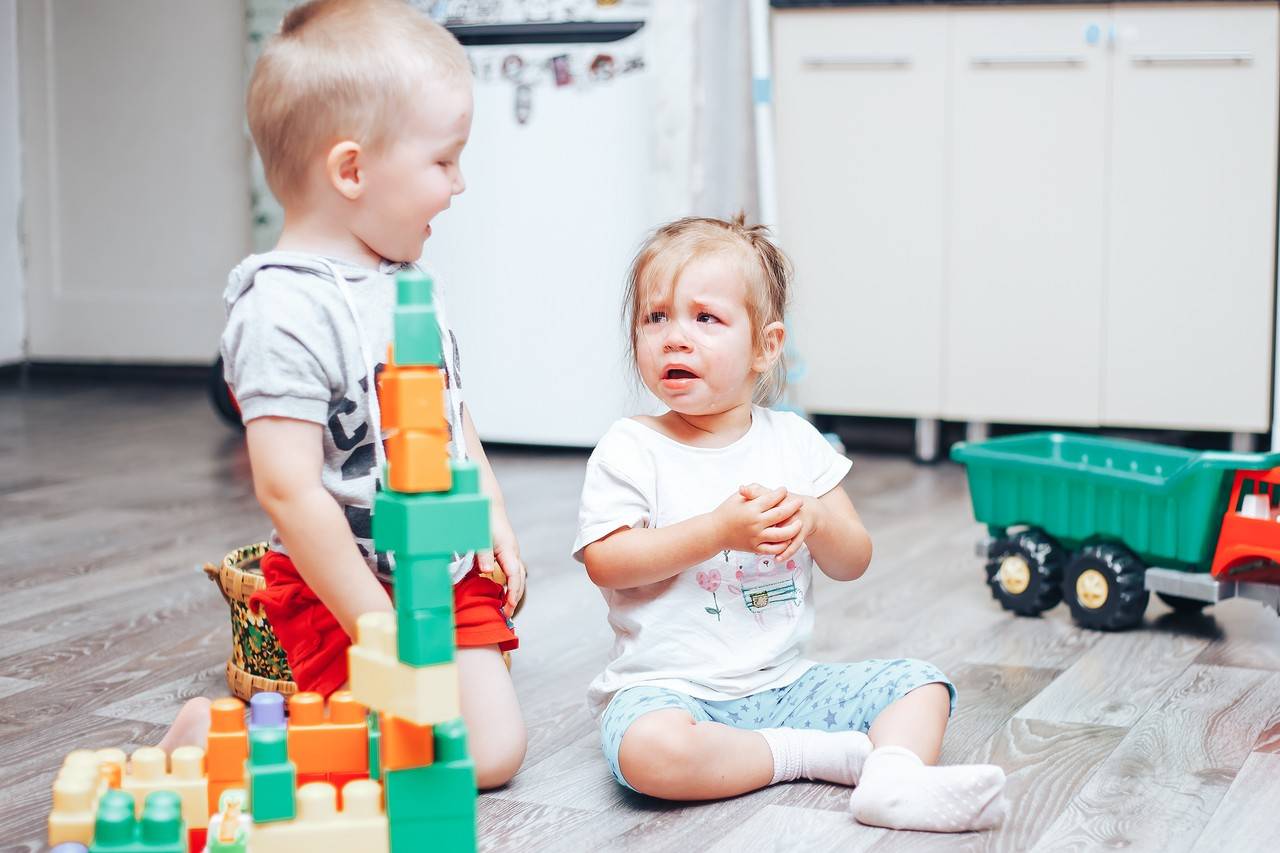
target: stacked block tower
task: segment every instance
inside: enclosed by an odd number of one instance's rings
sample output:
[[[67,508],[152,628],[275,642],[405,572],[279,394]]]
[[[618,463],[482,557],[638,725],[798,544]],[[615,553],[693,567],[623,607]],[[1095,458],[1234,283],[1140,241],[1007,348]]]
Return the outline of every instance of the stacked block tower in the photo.
[[[398,280],[393,347],[379,381],[383,429],[388,432],[386,488],[377,495],[372,513],[375,548],[394,557],[395,613],[369,613],[358,619],[358,638],[349,653],[350,683],[356,699],[378,713],[382,761],[379,769],[385,789],[391,853],[406,853],[428,847],[439,850],[474,850],[476,843],[476,782],[460,708],[453,614],[453,589],[450,567],[455,555],[490,548],[489,503],[480,491],[479,470],[474,462],[449,459],[449,420],[445,414],[445,378],[441,368],[443,353],[431,279],[419,273],[402,273]]]
[[[358,619],[358,638],[349,651],[350,690],[333,694],[327,703],[315,693],[297,693],[287,702],[275,692],[254,695],[246,726],[244,703],[231,697],[214,701],[207,751],[185,746],[168,756],[154,747],[137,750],[127,762],[121,750],[77,751],[69,755],[54,784],[54,806],[49,819],[49,843],[99,853],[267,853],[305,849],[314,853],[409,853],[413,851],[474,851],[476,847],[476,780],[460,710],[450,567],[455,555],[490,548],[489,509],[474,462],[450,460],[441,341],[431,279],[415,272],[398,277],[393,346],[378,382],[389,463],[372,512],[375,546],[394,557],[395,612],[368,613]]]

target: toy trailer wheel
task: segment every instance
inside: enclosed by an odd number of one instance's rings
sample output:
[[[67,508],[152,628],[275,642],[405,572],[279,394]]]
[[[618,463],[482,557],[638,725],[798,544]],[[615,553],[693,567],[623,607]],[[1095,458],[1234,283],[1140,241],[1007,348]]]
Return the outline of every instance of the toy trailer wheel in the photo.
[[[1063,566],[1063,553],[1059,545],[1045,533],[1033,528],[999,539],[991,546],[986,567],[987,581],[993,596],[1003,608],[1019,615],[1034,616],[1057,605],[1061,599],[1061,586]]]
[[[1145,567],[1139,559],[1122,546],[1104,543],[1086,546],[1071,558],[1063,572],[1063,595],[1077,624],[1084,627],[1102,630],[1125,630],[1140,624],[1151,594],[1144,588]]]
[[[1201,612],[1210,602],[1157,592],[1156,596],[1178,614],[1189,614]]]

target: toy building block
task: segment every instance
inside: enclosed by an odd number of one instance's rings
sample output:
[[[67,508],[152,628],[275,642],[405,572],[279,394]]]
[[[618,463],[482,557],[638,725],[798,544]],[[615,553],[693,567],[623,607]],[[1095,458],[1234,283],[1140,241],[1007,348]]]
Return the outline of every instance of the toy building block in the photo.
[[[336,806],[337,793],[333,785],[321,783],[304,786],[298,790],[298,816],[292,821],[256,827],[252,842],[253,853],[293,853],[304,850],[308,853],[380,853],[388,850],[388,822],[381,805],[382,787],[376,782],[364,779],[350,782],[343,792],[344,807],[340,812]]]
[[[293,819],[295,811],[296,768],[288,758],[286,730],[282,727],[251,728],[249,733],[250,753],[246,768],[249,810],[256,824]]]
[[[208,781],[208,806],[210,815],[217,811],[220,796],[225,790],[243,787],[245,762],[248,756],[248,740],[244,714],[244,703],[235,698],[225,697],[213,701],[211,711],[211,722],[206,751],[206,773]]]
[[[380,719],[381,745],[380,766],[385,770],[393,770],[426,766],[434,762],[434,744],[433,727],[429,725],[418,725],[388,714],[381,714]]]
[[[100,777],[106,788],[121,788],[127,759],[123,750],[115,748],[97,750],[95,754],[100,764]]]
[[[211,817],[207,837],[206,853],[247,853],[249,838],[253,823],[243,811],[246,795],[245,791],[240,789],[231,789],[223,793],[216,813]],[[197,853],[194,849],[190,853]]]
[[[393,433],[386,441],[387,457],[389,461],[387,483],[391,490],[404,493],[441,493],[450,491],[452,475],[449,466],[448,446],[450,439],[447,431],[403,430]]]
[[[297,693],[289,699],[288,753],[296,768],[301,785],[303,776],[318,775],[326,777],[316,781],[326,781],[331,773],[368,775],[367,708],[358,703],[349,691],[338,691],[330,697],[326,716],[325,700],[321,694],[312,692]]]
[[[253,695],[250,700],[250,713],[249,726],[250,730],[260,727],[282,727],[286,725],[285,720],[284,697],[278,692],[261,692]]]
[[[185,746],[175,749],[168,758],[163,750],[155,747],[146,747],[137,750],[132,754],[128,769],[122,780],[122,789],[133,794],[139,807],[151,792],[165,790],[179,795],[184,821],[189,828],[205,828],[208,824],[208,798],[207,781],[204,774],[204,751],[198,747]],[[166,758],[171,765],[171,772],[166,772]],[[143,808],[138,808],[139,817]]]
[[[89,843],[92,838],[98,800],[102,787],[101,764],[97,755],[90,750],[75,750],[67,756],[53,784],[53,807],[48,819],[48,844],[52,846],[65,842]]]
[[[465,727],[460,718],[437,725],[434,731],[435,764],[424,767],[385,771],[387,812],[391,827],[391,853],[406,853],[430,846],[433,850],[454,851],[473,851],[476,846],[476,787],[474,765],[467,752]]]
[[[351,689],[358,701],[373,709],[392,714],[419,725],[433,724],[458,717],[460,713],[457,668],[455,663],[424,667],[412,667],[399,661],[396,655],[396,616],[388,612],[371,612],[360,616],[357,625],[357,641],[349,649],[349,674]]]
[[[451,465],[453,476],[453,489],[447,493],[407,494],[390,491],[379,492],[375,498],[373,514],[373,534],[379,551],[393,551],[397,556],[407,558],[448,555],[489,548],[490,542],[489,501],[479,490],[479,469],[473,461],[453,461]]]
[[[379,720],[379,714],[375,711],[371,711],[367,718],[368,741],[369,778],[375,781],[380,781],[381,759],[381,736]]]
[[[451,567],[454,558],[451,554],[429,557],[401,557],[397,555],[393,577],[394,602],[396,607],[414,610],[439,607],[453,607],[454,601]]]
[[[445,384],[443,371],[436,367],[416,367],[389,365],[378,375],[378,385],[383,431],[419,431],[443,433],[447,441],[449,427],[445,412]]]
[[[147,795],[140,819],[135,816],[134,797],[128,791],[112,790],[103,796],[100,802],[90,853],[187,853],[187,839],[181,815],[181,798],[173,791],[154,791]]]
[[[397,611],[397,655],[400,661],[414,667],[420,667],[448,663],[454,659],[455,637],[453,607],[449,606],[416,610],[401,607]]]
[[[403,365],[439,365],[444,358],[439,324],[433,301],[434,284],[430,278],[417,271],[400,273],[397,277],[397,306],[394,311],[393,320],[394,347],[397,363]]]
[[[56,845],[50,849],[49,853],[87,853],[88,849],[86,845],[76,842],[64,842]]]

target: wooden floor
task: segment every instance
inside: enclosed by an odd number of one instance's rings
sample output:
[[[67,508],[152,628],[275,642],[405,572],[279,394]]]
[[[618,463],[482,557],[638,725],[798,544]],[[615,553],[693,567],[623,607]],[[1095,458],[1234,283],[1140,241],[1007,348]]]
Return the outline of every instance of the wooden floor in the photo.
[[[821,581],[813,655],[827,661],[894,655],[930,659],[950,674],[960,689],[959,709],[946,739],[944,762],[993,761],[1009,771],[1013,819],[998,832],[946,837],[861,828],[846,814],[847,790],[820,784],[792,783],[726,802],[684,806],[624,793],[610,778],[583,702],[584,687],[603,664],[611,641],[600,596],[569,557],[585,453],[501,449],[492,453],[532,577],[513,669],[531,735],[527,763],[508,788],[480,797],[480,831],[484,850],[791,850],[1094,849],[1239,851],[1273,849],[1280,832],[1280,618],[1250,601],[1228,601],[1201,618],[1179,619],[1153,601],[1145,627],[1118,635],[1076,630],[1061,606],[1041,619],[1012,618],[993,604],[982,581],[962,470],[950,464],[923,468],[896,456],[857,454],[848,487],[874,538],[876,558],[866,578],[846,586]],[[267,532],[253,498],[241,436],[218,422],[198,388],[150,385],[60,386],[0,390],[0,836],[5,851],[40,848],[52,776],[65,753],[76,747],[134,746],[154,742],[184,697],[226,695],[222,667],[230,646],[226,607],[196,566]]]

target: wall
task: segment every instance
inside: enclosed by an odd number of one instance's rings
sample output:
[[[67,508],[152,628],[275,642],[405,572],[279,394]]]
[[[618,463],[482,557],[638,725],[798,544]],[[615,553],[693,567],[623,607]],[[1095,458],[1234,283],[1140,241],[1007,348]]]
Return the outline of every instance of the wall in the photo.
[[[0,365],[24,359],[25,311],[19,226],[21,200],[18,95],[16,48],[16,0],[0,0]]]

